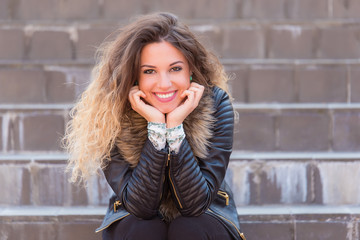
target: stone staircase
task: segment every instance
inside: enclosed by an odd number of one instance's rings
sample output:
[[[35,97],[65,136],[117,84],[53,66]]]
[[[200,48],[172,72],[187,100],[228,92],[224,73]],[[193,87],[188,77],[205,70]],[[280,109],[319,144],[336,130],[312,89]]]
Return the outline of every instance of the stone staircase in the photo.
[[[127,22],[132,15],[158,11],[172,11],[186,21],[204,43],[220,57],[232,79],[229,84],[234,98],[234,106],[239,114],[236,126],[234,148],[227,177],[233,189],[243,230],[249,240],[272,239],[289,240],[316,239],[320,240],[360,240],[360,94],[360,2],[356,0],[283,0],[167,1],[65,0],[2,0],[0,4],[0,179],[1,186],[0,203],[0,240],[36,240],[101,239],[101,235],[93,233],[104,215],[110,190],[102,176],[94,177],[86,188],[69,183],[65,169],[67,156],[59,146],[59,139],[62,135],[73,103],[88,83],[95,49],[108,34]]]

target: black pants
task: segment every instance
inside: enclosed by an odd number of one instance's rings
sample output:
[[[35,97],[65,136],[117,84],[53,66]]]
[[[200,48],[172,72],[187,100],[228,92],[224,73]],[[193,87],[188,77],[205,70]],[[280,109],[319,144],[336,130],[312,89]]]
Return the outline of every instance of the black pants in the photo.
[[[166,240],[164,239],[173,240],[200,240],[204,239],[209,240],[231,240],[232,238],[223,225],[216,219],[206,214],[203,214],[198,217],[180,217],[174,220],[169,224],[164,223],[159,217],[151,220],[141,220],[131,215],[113,224],[108,228],[104,230],[102,234],[103,240],[153,240]]]

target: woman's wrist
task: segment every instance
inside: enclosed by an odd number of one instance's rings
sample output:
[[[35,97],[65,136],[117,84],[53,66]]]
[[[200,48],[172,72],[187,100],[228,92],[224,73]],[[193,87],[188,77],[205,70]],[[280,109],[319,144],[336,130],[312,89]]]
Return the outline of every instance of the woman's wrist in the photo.
[[[174,128],[182,124],[182,120],[181,122],[173,121],[166,121],[166,128],[170,129],[173,128]]]
[[[160,123],[164,124],[166,123],[165,118],[165,116],[161,116],[155,117],[153,116],[148,119],[146,120],[149,122],[156,123]]]

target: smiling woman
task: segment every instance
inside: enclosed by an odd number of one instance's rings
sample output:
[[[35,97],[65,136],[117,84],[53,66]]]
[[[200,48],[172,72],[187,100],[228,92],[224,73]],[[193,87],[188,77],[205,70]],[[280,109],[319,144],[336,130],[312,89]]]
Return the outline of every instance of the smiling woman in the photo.
[[[94,78],[72,111],[72,119],[69,123],[64,140],[65,146],[70,155],[68,168],[72,173],[72,181],[81,180],[85,181],[100,168],[114,192],[103,223],[96,231],[101,232],[104,240],[117,239],[246,239],[240,231],[237,214],[231,192],[224,180],[232,149],[234,120],[234,114],[226,85],[227,79],[223,67],[217,58],[203,47],[185,25],[178,21],[177,17],[168,13],[158,13],[141,17],[121,30],[114,41],[103,44],[100,50],[100,62],[94,69]]]

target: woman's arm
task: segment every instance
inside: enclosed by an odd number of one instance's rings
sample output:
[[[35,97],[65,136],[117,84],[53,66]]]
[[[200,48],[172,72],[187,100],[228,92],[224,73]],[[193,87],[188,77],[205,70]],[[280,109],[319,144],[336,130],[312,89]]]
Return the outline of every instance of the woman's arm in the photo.
[[[150,219],[156,215],[159,206],[163,188],[167,156],[166,151],[157,151],[151,143],[148,138],[144,146],[137,166],[133,169],[123,158],[116,147],[111,156],[111,160],[108,165],[104,170],[105,176],[109,184],[127,211],[139,218],[146,219]]]
[[[214,116],[216,120],[213,130],[213,136],[211,140],[208,155],[206,159],[196,159],[192,152],[189,144],[186,139],[182,142],[180,150],[178,154],[171,154],[169,164],[169,174],[171,187],[174,199],[182,216],[197,216],[204,212],[210,205],[218,189],[224,178],[232,149],[233,139],[234,117],[233,109],[228,96],[223,90],[216,87],[214,93],[215,111]]]

